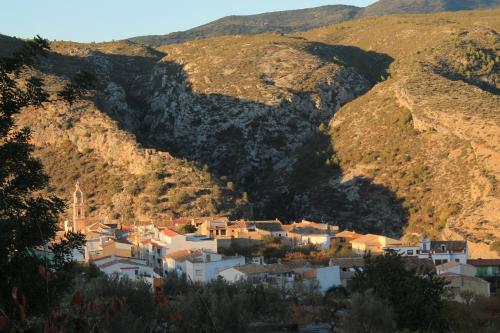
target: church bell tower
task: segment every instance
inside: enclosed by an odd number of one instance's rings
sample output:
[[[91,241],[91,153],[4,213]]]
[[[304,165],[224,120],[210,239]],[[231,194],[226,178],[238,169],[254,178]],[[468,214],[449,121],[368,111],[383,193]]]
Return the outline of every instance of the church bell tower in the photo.
[[[75,190],[73,194],[73,232],[83,232],[85,227],[84,199],[83,194],[80,188],[79,182],[77,181]]]

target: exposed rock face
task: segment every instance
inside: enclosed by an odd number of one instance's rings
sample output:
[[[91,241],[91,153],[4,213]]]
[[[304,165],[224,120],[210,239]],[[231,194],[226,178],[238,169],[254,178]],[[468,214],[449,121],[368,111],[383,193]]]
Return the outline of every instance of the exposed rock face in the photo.
[[[458,27],[444,22],[453,16],[444,14],[437,18],[421,20],[417,26],[414,21],[395,23],[394,29],[378,20],[372,25],[373,33],[399,34],[397,48],[392,41],[381,39],[364,40],[347,32],[345,42],[369,46],[376,51],[387,52],[396,59],[390,79],[378,85],[367,94],[342,108],[331,120],[332,144],[345,174],[360,174],[385,187],[404,200],[403,206],[408,212],[408,224],[404,230],[407,236],[427,234],[433,237],[454,238],[465,238],[471,241],[473,256],[479,257],[492,255],[484,244],[490,244],[500,238],[500,195],[498,191],[500,138],[500,98],[496,92],[500,75],[498,56],[498,25],[491,16],[480,25],[475,25],[476,19],[470,18],[471,25]],[[318,30],[318,40],[326,43],[333,36]],[[439,27],[435,26],[436,20],[441,20]],[[414,29],[405,30],[410,23]]]
[[[262,217],[266,214],[263,210],[276,195],[276,191],[287,191],[287,178],[295,161],[294,151],[303,145],[322,123],[327,123],[335,111],[370,88],[369,76],[361,69],[324,60],[314,52],[328,47],[309,43],[303,40],[276,36],[242,39],[237,37],[212,41],[212,46],[187,44],[158,52],[129,43],[90,45],[55,43],[52,48],[56,53],[40,64],[40,68],[51,81],[51,87],[57,88],[58,76],[69,77],[82,67],[95,73],[99,84],[93,101],[81,102],[72,108],[54,103],[41,110],[26,110],[20,118],[20,123],[28,125],[34,129],[34,141],[39,147],[57,146],[62,142],[69,142],[76,151],[92,154],[116,170],[112,173],[125,173],[139,178],[162,171],[156,170],[158,164],[166,165],[179,163],[178,158],[188,159],[200,166],[206,165],[217,177],[222,188],[228,183],[235,183],[251,195],[253,209],[245,211]],[[164,211],[168,216],[216,213],[203,207],[193,210],[190,206],[155,209],[148,202],[129,215],[144,218],[158,218]],[[180,184],[184,187],[210,191],[200,205],[209,205],[214,200],[230,210],[224,212],[241,215],[247,203],[236,197],[213,198],[215,185]],[[125,185],[105,201],[107,216],[119,215],[117,199],[124,197]],[[181,190],[169,184],[172,194],[161,190],[159,202]],[[158,151],[171,152],[174,156],[147,151],[142,147],[153,147]],[[374,63],[380,60],[370,54],[365,60]],[[195,190],[191,195],[194,201],[199,201]],[[96,216],[103,214],[102,210],[95,212]],[[230,192],[234,185],[227,185]]]
[[[297,219],[307,218],[334,223],[357,230],[397,235],[455,238],[465,237],[481,245],[483,249],[499,238],[500,222],[498,181],[500,177],[500,139],[498,83],[498,10],[473,13],[383,17],[346,23],[291,36],[265,35],[245,37],[235,36],[196,41],[153,49],[126,42],[87,45],[72,43],[53,43],[53,53],[38,66],[54,91],[65,77],[69,77],[82,67],[95,73],[99,83],[95,94],[71,107],[50,103],[45,109],[27,110],[20,116],[20,123],[33,127],[35,144],[54,181],[54,189],[60,193],[79,177],[85,177],[93,191],[91,216],[150,218],[225,213],[240,217]],[[70,167],[64,168],[53,160],[61,160]]]

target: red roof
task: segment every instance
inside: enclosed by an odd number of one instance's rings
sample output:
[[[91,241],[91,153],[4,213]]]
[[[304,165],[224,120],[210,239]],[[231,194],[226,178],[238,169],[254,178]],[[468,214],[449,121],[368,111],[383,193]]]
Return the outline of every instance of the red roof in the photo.
[[[175,225],[187,224],[191,222],[192,219],[188,218],[177,218],[179,219],[175,219],[171,222]]]
[[[152,242],[152,240],[151,239],[147,239],[140,242],[143,244],[151,244]]]
[[[166,227],[163,231],[164,234],[170,237],[174,237],[180,234],[178,234],[178,233],[171,229],[167,228]]]

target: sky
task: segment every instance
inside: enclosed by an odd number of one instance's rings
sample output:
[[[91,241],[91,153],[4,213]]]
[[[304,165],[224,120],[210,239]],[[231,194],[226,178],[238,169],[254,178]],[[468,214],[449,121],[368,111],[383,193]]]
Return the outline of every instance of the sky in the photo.
[[[117,40],[136,36],[158,34],[165,34],[176,31],[186,30],[228,15],[247,15],[273,11],[306,8],[335,4],[346,4],[358,6],[365,6],[376,1],[372,0],[176,0],[17,0],[0,0],[1,7],[0,16],[0,34],[25,38],[31,38],[37,34],[50,40],[70,40],[84,42]]]

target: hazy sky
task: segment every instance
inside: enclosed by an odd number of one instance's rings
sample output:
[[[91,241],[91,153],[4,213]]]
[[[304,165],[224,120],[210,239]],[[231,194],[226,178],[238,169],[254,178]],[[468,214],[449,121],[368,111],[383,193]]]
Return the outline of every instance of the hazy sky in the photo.
[[[347,4],[359,6],[366,6],[376,0],[176,0],[22,0],[0,0],[1,7],[0,16],[0,34],[27,38],[38,34],[45,38],[81,41],[85,42],[118,39],[142,35],[161,34],[188,29],[228,15],[244,15],[281,10],[306,8],[332,4]]]

